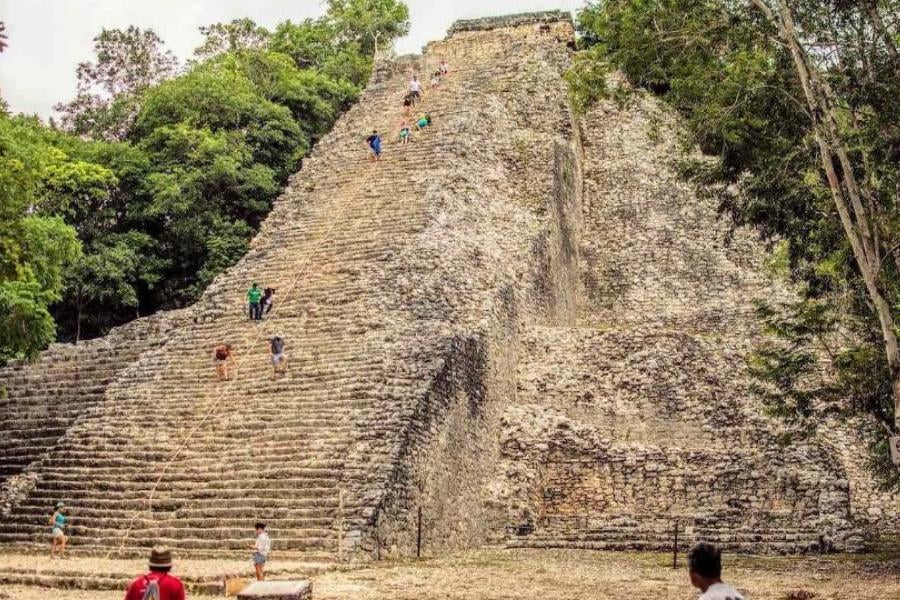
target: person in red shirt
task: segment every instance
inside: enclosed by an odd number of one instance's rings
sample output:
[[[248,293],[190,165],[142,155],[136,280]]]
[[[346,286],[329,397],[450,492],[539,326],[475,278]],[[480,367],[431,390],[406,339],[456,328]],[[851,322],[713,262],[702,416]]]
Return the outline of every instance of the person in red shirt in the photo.
[[[131,583],[124,600],[185,600],[185,590],[181,580],[169,574],[172,567],[172,555],[169,549],[157,546],[152,549],[149,564],[149,573],[138,577]]]

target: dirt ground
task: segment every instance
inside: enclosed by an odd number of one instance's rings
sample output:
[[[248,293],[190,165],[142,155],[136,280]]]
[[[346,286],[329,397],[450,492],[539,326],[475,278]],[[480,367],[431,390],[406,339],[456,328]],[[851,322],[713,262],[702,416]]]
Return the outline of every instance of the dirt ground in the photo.
[[[671,556],[645,553],[614,553],[579,551],[521,551],[484,550],[444,558],[380,563],[360,568],[343,568],[312,576],[315,600],[579,600],[583,599],[612,600],[679,600],[695,598],[697,594],[690,588],[683,562],[677,570],[671,569]],[[787,557],[726,557],[724,578],[743,591],[748,600],[900,600],[900,556],[867,556]],[[62,600],[121,600],[123,592],[55,590],[33,587],[0,587],[0,597],[4,600],[43,600],[50,597]],[[220,572],[220,567],[186,565],[186,572]],[[277,557],[273,557],[272,566],[277,569]]]

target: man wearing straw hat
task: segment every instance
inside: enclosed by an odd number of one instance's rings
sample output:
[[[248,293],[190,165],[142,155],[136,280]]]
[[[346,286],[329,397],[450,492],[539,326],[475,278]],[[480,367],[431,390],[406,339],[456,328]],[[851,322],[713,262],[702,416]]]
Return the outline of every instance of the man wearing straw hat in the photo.
[[[169,574],[172,567],[172,557],[171,552],[168,548],[157,546],[152,549],[149,562],[149,572],[135,579],[128,588],[125,600],[185,600],[185,590],[181,580]]]

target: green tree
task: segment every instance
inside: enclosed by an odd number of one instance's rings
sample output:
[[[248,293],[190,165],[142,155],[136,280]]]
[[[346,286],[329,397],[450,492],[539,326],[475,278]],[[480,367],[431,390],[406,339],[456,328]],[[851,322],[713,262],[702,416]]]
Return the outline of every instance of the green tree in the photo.
[[[26,203],[0,207],[0,216],[16,215],[0,222],[0,270],[18,278],[24,253],[24,215],[54,219],[76,231],[84,253],[69,260],[66,275],[47,296],[30,295],[53,312],[61,339],[78,340],[104,334],[108,329],[138,316],[192,303],[214,277],[238,260],[247,250],[248,242],[299,161],[355,99],[371,73],[374,45],[363,41],[374,33],[386,43],[407,28],[407,10],[394,2],[335,4],[340,10],[298,24],[283,22],[273,35],[246,18],[202,28],[207,40],[183,72],[152,31],[136,29],[104,30],[95,40],[95,59],[78,67],[79,93],[71,103],[62,106],[64,130],[44,126],[34,119],[7,118],[6,129],[16,148],[27,154],[27,176],[15,179],[7,172],[10,194]],[[345,20],[358,14],[369,21],[357,30]]]
[[[247,18],[235,19],[228,23],[218,23],[207,26],[201,26],[200,31],[204,38],[204,42],[193,52],[198,59],[207,59],[226,52],[237,52],[250,49],[259,50],[266,48],[271,34],[266,28],[259,26],[253,21]]]
[[[20,126],[5,116],[0,116],[0,357],[0,363],[13,359],[33,357],[55,338],[55,324],[49,310],[50,305],[61,298],[63,272],[78,258],[81,249],[74,230],[58,218],[30,214],[41,186],[42,162],[42,149],[31,140],[17,135]]]
[[[378,48],[409,32],[409,10],[405,3],[395,0],[328,0],[326,17],[332,22],[343,39],[357,42],[365,55],[374,55]]]
[[[174,75],[178,68],[178,61],[172,53],[165,50],[163,42],[154,31],[130,26],[126,30],[104,29],[94,40],[95,62],[81,62],[77,68],[78,87],[76,97],[68,103],[56,105],[56,110],[62,113],[62,127],[79,135],[92,137],[96,139],[123,139],[128,133],[132,120],[139,109],[142,93],[151,86]]]

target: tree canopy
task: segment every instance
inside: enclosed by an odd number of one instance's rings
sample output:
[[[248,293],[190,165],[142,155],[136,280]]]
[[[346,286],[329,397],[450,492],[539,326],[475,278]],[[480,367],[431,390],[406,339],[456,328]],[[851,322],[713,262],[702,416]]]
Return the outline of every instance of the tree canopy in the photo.
[[[77,66],[78,90],[74,99],[59,106],[62,127],[46,126],[37,119],[0,113],[0,361],[32,356],[54,339],[73,340],[96,336],[135,317],[192,303],[216,275],[236,262],[300,160],[357,97],[371,72],[374,47],[368,40],[373,34],[386,44],[408,28],[408,10],[398,1],[329,2],[324,17],[299,23],[283,22],[271,31],[246,19],[200,27],[205,40],[185,66],[181,66],[154,31],[135,28],[105,29],[94,39],[94,58]],[[348,18],[363,18],[364,29],[343,20]]]

